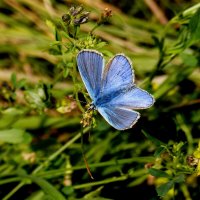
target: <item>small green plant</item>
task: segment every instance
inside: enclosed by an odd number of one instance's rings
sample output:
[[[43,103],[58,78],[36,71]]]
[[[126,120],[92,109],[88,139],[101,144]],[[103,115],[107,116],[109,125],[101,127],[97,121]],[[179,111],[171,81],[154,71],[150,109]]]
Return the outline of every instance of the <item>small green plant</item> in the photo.
[[[164,27],[151,18],[145,18],[153,14],[139,0],[137,6],[132,8],[133,13],[143,8],[142,13],[146,13],[144,20],[128,16],[115,9],[107,8],[101,12],[104,3],[99,1],[94,6],[86,4],[69,6],[68,10],[64,2],[50,1],[4,1],[0,6],[2,12],[0,16],[1,20],[0,79],[0,181],[1,188],[0,195],[1,200],[16,199],[28,199],[32,200],[49,199],[123,199],[125,192],[129,196],[138,195],[142,198],[170,200],[171,199],[199,199],[200,194],[198,188],[200,168],[199,155],[199,124],[200,120],[199,99],[200,94],[199,85],[199,76],[200,4],[193,2],[187,10],[179,5],[179,12]],[[98,115],[93,116],[87,106],[92,102],[86,91],[77,69],[76,58],[78,52],[83,49],[94,49],[103,53],[106,59],[117,53],[124,53],[133,61],[136,83],[141,87],[150,91],[156,99],[155,106],[147,111],[142,112],[143,117],[137,125],[132,129],[122,133],[113,129]],[[84,152],[94,180],[91,179],[87,171],[81,149],[84,143]],[[173,2],[166,1],[166,11],[170,8]]]

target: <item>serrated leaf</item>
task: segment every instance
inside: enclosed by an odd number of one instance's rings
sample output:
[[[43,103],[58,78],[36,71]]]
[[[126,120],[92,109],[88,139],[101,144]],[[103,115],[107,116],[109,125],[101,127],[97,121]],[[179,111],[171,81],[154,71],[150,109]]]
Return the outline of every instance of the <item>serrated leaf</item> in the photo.
[[[153,176],[158,177],[162,177],[171,178],[171,176],[165,172],[158,169],[153,168],[149,168],[151,169],[148,169],[149,173]]]
[[[166,183],[161,185],[162,186],[157,187],[156,189],[158,196],[161,196],[162,197],[166,195],[169,190],[173,188],[174,184],[174,182],[172,181],[170,181]]]
[[[0,141],[1,141],[14,144],[21,143],[26,143],[30,142],[32,138],[31,138],[30,134],[29,134],[25,131],[21,129],[8,129],[6,130],[1,130],[0,133]]]

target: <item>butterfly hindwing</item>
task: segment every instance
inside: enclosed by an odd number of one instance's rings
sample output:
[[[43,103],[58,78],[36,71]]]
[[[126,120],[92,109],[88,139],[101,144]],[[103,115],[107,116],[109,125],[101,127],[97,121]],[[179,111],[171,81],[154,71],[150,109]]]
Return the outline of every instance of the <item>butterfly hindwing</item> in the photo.
[[[101,87],[101,82],[102,72],[104,67],[104,63],[103,56],[99,53],[93,50],[83,50],[81,51],[80,51],[77,57],[77,60],[78,68],[84,83],[89,94],[92,99],[95,99],[98,95],[100,91]]]
[[[153,105],[154,101],[155,101],[152,95],[151,95],[146,91],[139,88],[134,85],[130,86],[132,87],[126,88],[120,92],[117,93],[119,94],[114,97],[116,98],[112,98],[109,103],[109,104],[117,107],[121,107],[131,109],[144,109],[148,108]]]
[[[98,110],[100,113],[106,120],[109,124],[118,130],[124,130],[130,128],[136,123],[140,116],[141,115],[137,112],[133,111],[129,109],[119,108],[111,106],[107,106],[105,107],[99,107]]]
[[[93,105],[105,119],[110,125],[119,130],[124,130],[132,127],[137,121],[140,117],[140,113],[139,113],[131,109],[143,109],[148,108],[153,105],[154,101],[155,101],[152,95],[145,91],[137,87],[134,83],[134,74],[132,68],[131,62],[127,57],[122,54],[118,54],[111,59],[104,68],[104,60],[102,55],[96,51],[92,50],[83,50],[79,52],[77,58],[78,68],[84,83],[88,92],[92,99],[92,103]]]

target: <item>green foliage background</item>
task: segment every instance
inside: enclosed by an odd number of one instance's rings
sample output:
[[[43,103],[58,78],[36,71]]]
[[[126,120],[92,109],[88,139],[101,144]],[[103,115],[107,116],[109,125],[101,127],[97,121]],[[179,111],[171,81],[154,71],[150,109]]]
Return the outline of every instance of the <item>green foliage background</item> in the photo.
[[[167,24],[161,24],[148,7],[146,1],[93,1],[19,0],[6,0],[0,2],[0,124],[0,200],[15,199],[39,200],[48,199],[97,199],[133,199],[136,195],[143,199],[199,199],[200,149],[199,135],[200,131],[200,69],[200,3],[196,1],[185,1],[181,0],[172,2],[168,0],[157,4],[168,20]],[[91,102],[77,70],[76,61],[76,56],[79,50],[87,48],[97,50],[104,54],[106,60],[118,53],[124,53],[132,60],[136,78],[136,84],[148,91],[155,97],[156,101],[152,108],[141,111],[141,118],[132,129],[121,132],[111,128],[97,112],[93,119],[94,128],[86,127],[82,129],[81,121],[86,110],[86,104]],[[76,16],[72,12],[72,8],[80,11]],[[83,146],[85,154],[86,163],[82,154]],[[94,179],[91,178],[87,168],[89,168]],[[63,22],[62,18],[63,14],[66,18]]]

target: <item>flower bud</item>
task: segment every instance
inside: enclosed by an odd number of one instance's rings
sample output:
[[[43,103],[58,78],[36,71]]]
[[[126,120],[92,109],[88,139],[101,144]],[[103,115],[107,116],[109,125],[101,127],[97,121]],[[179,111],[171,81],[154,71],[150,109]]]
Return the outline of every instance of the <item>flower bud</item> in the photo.
[[[69,10],[71,15],[74,16],[75,16],[82,12],[83,8],[83,7],[80,6],[76,8],[75,7],[71,7],[70,10]]]
[[[62,21],[68,24],[70,23],[71,18],[69,14],[64,14],[62,17]]]
[[[73,20],[74,25],[79,25],[87,22],[89,18],[87,17],[89,16],[82,16],[79,18],[77,18]]]

